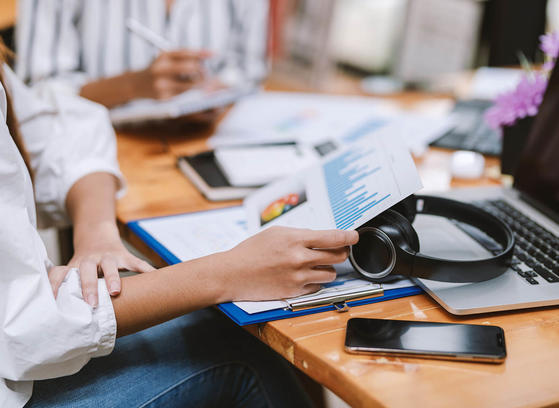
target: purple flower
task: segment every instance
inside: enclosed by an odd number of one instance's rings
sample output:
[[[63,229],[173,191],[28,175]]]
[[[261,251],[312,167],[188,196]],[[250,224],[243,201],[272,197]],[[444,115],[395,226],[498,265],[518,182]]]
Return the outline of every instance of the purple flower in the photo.
[[[556,59],[559,55],[559,32],[555,32],[540,36],[540,48],[548,57],[552,59]]]
[[[515,90],[500,95],[496,98],[495,103],[485,114],[485,119],[489,126],[495,129],[499,129],[505,126],[511,126],[518,120],[530,116],[535,116],[542,101],[547,84],[549,74],[553,68],[559,55],[559,32],[555,32],[540,36],[540,48],[546,55],[547,59],[540,72],[531,72],[524,75],[518,84]]]
[[[547,84],[547,76],[535,72],[532,76],[524,75],[514,91],[502,94],[497,97],[494,105],[486,112],[485,117],[487,123],[494,129],[498,129],[504,126],[511,126],[518,120],[528,116],[535,116],[542,101]]]
[[[555,64],[555,60],[549,60],[545,62],[544,63],[542,66],[543,71],[550,73],[553,69]]]

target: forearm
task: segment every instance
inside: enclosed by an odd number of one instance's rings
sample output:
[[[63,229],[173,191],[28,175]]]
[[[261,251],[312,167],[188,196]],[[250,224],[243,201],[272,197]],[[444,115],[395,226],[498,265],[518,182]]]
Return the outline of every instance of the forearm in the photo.
[[[230,301],[282,299],[297,296],[318,290],[321,283],[330,282],[335,279],[336,273],[333,267],[324,267],[343,262],[347,257],[347,246],[358,242],[357,231],[317,231],[272,227],[250,238],[230,250],[168,267],[152,273],[139,275],[123,279],[121,294],[112,300],[117,322],[117,335],[122,336],[162,322],[203,307]]]
[[[116,224],[115,203],[115,196],[117,189],[117,181],[115,177],[108,173],[91,173],[78,180],[71,188],[68,193],[66,200],[66,206],[74,228],[74,244],[75,246],[85,238],[89,237],[93,231],[109,236],[116,234],[118,236]]]
[[[120,295],[112,299],[117,323],[117,336],[127,335],[193,311],[212,305],[232,300],[231,285],[227,283],[229,277],[234,275],[234,271],[227,271],[227,253],[219,253],[187,262],[163,268],[156,272],[127,277],[122,279],[122,287]]]
[[[228,255],[223,252],[214,255],[167,267],[153,273],[140,274],[122,279],[120,295],[112,299],[116,317],[119,336],[129,334],[160,323],[189,312],[231,299],[230,291],[223,288],[231,287],[227,277],[234,275]],[[81,243],[100,240],[109,240],[118,235],[115,220],[115,203],[116,179],[108,173],[92,173],[78,180],[69,191],[66,202],[69,213],[74,225],[74,243],[76,247]],[[225,273],[229,269],[231,274]]]
[[[112,77],[99,79],[88,83],[83,86],[80,91],[80,96],[101,104],[109,108],[140,98],[145,98],[150,96],[148,83],[149,79],[145,76],[148,75],[146,71],[131,71]]]

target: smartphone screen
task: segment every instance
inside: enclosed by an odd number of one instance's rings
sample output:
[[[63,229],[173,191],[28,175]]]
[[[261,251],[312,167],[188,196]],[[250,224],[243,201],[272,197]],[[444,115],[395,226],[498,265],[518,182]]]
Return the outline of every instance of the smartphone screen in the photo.
[[[506,356],[504,333],[501,327],[484,325],[456,324],[412,321],[353,318],[348,321],[346,333],[345,349],[350,352],[359,353],[367,352],[372,353],[441,358],[448,359],[473,360],[492,362],[502,362]]]

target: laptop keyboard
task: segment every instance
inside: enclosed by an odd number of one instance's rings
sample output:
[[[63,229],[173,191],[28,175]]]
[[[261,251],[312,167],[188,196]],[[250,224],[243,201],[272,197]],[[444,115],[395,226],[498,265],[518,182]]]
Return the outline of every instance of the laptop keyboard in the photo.
[[[539,284],[537,277],[543,278],[546,282],[559,284],[559,238],[514,208],[503,200],[473,202],[474,204],[496,216],[509,225],[513,231],[516,243],[511,268],[517,272],[519,276],[534,285]],[[490,251],[495,252],[495,246],[487,245],[477,240]]]
[[[499,134],[488,126],[484,119],[484,112],[493,105],[492,101],[475,100],[457,101],[452,114],[456,119],[456,126],[430,144],[433,146],[456,150],[469,150],[478,152],[486,155],[499,156],[501,153],[501,138]]]

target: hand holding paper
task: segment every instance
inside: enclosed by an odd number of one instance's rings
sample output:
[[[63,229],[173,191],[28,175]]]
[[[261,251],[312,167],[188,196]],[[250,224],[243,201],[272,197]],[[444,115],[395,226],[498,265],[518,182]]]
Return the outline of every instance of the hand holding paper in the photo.
[[[358,242],[358,234],[354,231],[318,231],[278,227],[274,227],[260,233],[242,242],[231,250],[222,254],[226,262],[224,270],[229,271],[223,279],[234,279],[229,286],[231,292],[229,297],[233,300],[263,300],[288,298],[314,292],[320,289],[320,284],[333,281],[336,277],[336,272],[331,265],[345,261],[348,255],[347,246]]]

